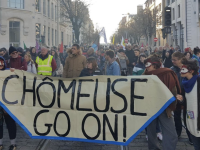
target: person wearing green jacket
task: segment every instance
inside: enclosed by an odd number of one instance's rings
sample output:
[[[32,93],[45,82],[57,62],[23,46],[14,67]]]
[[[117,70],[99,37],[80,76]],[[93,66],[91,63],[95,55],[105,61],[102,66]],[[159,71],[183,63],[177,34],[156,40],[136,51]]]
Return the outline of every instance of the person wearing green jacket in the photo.
[[[144,59],[145,60],[146,59],[146,55],[144,54],[140,54],[138,59],[138,63],[134,66],[133,71],[133,75],[142,75],[145,69]]]

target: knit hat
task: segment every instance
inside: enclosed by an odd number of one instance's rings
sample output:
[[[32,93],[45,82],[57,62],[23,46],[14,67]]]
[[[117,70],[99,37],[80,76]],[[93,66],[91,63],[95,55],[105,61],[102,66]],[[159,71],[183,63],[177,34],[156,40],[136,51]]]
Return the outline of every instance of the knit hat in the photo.
[[[9,55],[15,51],[17,51],[17,49],[15,47],[11,46],[10,45],[9,51]]]
[[[18,47],[17,50],[18,52],[23,53],[24,53],[24,50],[20,47]]]

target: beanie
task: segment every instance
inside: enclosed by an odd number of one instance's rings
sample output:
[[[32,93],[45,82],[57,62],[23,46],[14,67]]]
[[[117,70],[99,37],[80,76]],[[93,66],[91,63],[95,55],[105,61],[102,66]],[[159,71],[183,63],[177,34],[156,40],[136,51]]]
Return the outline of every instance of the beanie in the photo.
[[[18,47],[17,50],[18,52],[23,53],[25,51],[20,47]]]
[[[16,51],[18,50],[14,47],[12,45],[9,49],[9,55],[15,51]]]

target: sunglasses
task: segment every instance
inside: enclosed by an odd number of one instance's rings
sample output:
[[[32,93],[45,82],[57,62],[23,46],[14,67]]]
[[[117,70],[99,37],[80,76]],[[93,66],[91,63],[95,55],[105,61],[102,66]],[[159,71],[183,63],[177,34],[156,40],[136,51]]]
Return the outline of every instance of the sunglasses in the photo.
[[[13,55],[17,54],[19,52],[12,52],[14,53],[10,53]]]

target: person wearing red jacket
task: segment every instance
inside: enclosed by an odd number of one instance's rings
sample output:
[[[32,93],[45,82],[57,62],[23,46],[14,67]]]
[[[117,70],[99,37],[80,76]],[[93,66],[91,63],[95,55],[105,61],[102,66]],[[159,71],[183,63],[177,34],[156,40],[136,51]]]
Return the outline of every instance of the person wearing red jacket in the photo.
[[[10,57],[6,62],[7,66],[8,69],[9,67],[11,71],[14,71],[15,69],[27,71],[27,64],[24,58],[20,56],[19,55],[17,49],[15,47],[11,46],[9,49],[9,53]],[[13,118],[11,118],[11,116],[4,111],[4,116],[7,126],[9,132],[9,136],[11,141],[11,146],[10,144],[9,150],[15,150],[17,146],[16,145],[16,133],[17,129],[16,124]],[[3,148],[2,145],[0,148]]]
[[[27,71],[27,64],[24,58],[20,56],[19,55],[17,49],[15,47],[11,46],[9,49],[10,60],[9,58],[6,62],[7,66],[7,68],[13,68],[15,69]]]

